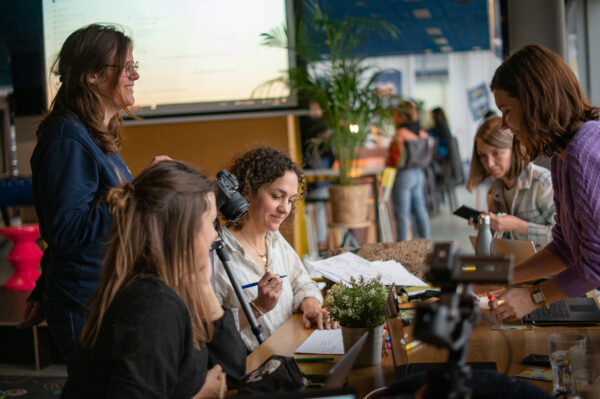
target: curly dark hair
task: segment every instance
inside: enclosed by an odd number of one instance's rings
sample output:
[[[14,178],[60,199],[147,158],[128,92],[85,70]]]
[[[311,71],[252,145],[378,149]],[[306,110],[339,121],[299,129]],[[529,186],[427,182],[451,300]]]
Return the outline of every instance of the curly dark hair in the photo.
[[[284,176],[285,172],[292,171],[297,175],[299,187],[298,198],[301,199],[305,187],[303,171],[300,168],[288,155],[281,151],[271,147],[258,147],[247,152],[240,157],[236,159],[230,169],[230,172],[235,175],[239,183],[239,192],[250,202],[257,195],[259,188],[268,183],[272,183],[279,178]],[[245,222],[246,218],[244,217],[237,222],[231,225],[238,229],[242,227]],[[290,214],[292,218],[288,217],[287,220],[292,219],[295,209],[295,204]]]

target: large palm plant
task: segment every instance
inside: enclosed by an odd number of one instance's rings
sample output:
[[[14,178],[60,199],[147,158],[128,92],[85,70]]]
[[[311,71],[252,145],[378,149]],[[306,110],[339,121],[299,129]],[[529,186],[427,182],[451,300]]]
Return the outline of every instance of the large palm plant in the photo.
[[[339,184],[346,185],[351,183],[351,170],[356,152],[365,142],[370,126],[390,116],[390,97],[380,95],[375,86],[375,81],[381,72],[374,72],[368,65],[364,56],[358,57],[355,53],[358,46],[364,43],[369,32],[377,32],[395,36],[397,31],[393,25],[384,21],[347,16],[343,20],[334,19],[330,13],[324,11],[317,0],[309,0],[306,4],[305,18],[296,23],[296,30],[279,27],[263,34],[263,44],[270,47],[286,48],[296,54],[299,66],[289,69],[284,76],[266,83],[285,82],[303,98],[318,102],[323,111],[323,119],[330,130],[327,143],[336,155],[340,169]],[[306,35],[310,29],[310,38]]]

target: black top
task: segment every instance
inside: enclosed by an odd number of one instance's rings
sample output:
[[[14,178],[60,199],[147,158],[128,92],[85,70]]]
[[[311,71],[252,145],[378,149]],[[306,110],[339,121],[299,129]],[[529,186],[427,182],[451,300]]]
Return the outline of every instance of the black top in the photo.
[[[205,380],[207,372],[214,364],[220,364],[228,377],[228,387],[232,388],[244,375],[247,351],[240,337],[230,311],[226,311],[225,316],[214,322],[215,333],[212,341],[198,350],[193,347],[193,337],[189,314],[183,300],[159,279],[152,277],[146,277],[135,280],[121,290],[105,315],[96,344],[89,350],[81,344],[72,364],[71,372],[62,392],[62,398],[191,398],[200,390]]]

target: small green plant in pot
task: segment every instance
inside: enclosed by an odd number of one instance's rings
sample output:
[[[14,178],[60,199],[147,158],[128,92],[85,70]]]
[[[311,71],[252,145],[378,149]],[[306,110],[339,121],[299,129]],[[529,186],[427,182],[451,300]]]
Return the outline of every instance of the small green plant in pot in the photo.
[[[326,306],[331,315],[341,325],[345,352],[349,350],[353,343],[361,337],[364,332],[369,331],[369,336],[356,362],[356,367],[368,366],[381,363],[383,326],[385,322],[385,304],[387,296],[387,290],[379,277],[375,279],[365,279],[362,275],[359,279],[351,278],[349,285],[341,284],[336,285],[329,290]]]

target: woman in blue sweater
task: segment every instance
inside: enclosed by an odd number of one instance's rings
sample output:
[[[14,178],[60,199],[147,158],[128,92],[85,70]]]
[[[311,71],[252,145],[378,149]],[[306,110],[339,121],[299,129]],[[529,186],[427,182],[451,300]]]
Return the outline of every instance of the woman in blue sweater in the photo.
[[[65,359],[69,361],[76,348],[83,323],[83,308],[98,285],[101,263],[106,249],[105,244],[111,221],[107,206],[98,200],[110,189],[132,179],[131,173],[120,156],[122,121],[121,111],[129,112],[127,108],[134,104],[134,83],[139,78],[138,63],[133,60],[131,40],[114,26],[93,24],[75,31],[66,39],[52,69],[62,82],[48,112],[38,128],[38,142],[31,158],[34,198],[42,237],[47,244],[41,263],[42,272],[28,301],[24,320],[20,323],[19,328],[35,325],[45,318],[53,339]]]

